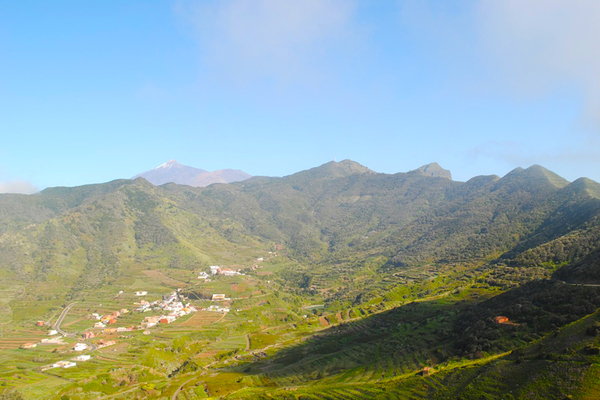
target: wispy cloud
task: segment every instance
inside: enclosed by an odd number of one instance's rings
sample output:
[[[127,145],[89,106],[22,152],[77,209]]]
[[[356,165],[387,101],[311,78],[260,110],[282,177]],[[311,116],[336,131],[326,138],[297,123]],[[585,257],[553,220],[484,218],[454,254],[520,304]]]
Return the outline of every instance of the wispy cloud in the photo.
[[[600,130],[600,48],[600,2],[595,0],[568,1],[558,0],[527,0],[480,1],[467,3],[427,2],[407,0],[402,2],[401,22],[411,29],[414,40],[420,41],[423,47],[435,52],[438,62],[447,66],[453,82],[467,92],[481,95],[498,94],[513,96],[519,100],[535,100],[555,93],[581,95],[583,107],[582,112],[588,127],[592,127],[596,132]]]
[[[39,189],[29,182],[24,181],[20,181],[16,181],[0,182],[0,193],[14,193],[27,194],[31,194],[35,193],[39,191]]]
[[[343,47],[345,42],[352,34],[352,19],[356,6],[354,1],[336,0],[257,0],[224,0],[202,5],[185,1],[178,2],[176,13],[191,24],[200,43],[203,61],[231,79],[243,83],[257,79],[270,79],[280,83],[303,81],[319,78],[323,65]]]
[[[585,149],[579,149],[565,148],[554,151],[541,151],[526,144],[512,141],[487,141],[467,151],[468,158],[472,160],[483,159],[489,159],[500,162],[512,167],[520,166],[524,167],[534,164],[542,164],[546,165],[555,163],[585,165],[596,165],[600,164],[600,159],[593,147]]]
[[[585,97],[585,115],[596,127],[600,127],[600,45],[600,2],[593,0],[572,1],[552,0],[507,0],[505,1],[480,1],[474,15],[477,19],[476,26],[481,35],[481,50],[490,63],[500,69],[512,89],[524,94],[542,95],[565,86],[576,85]]]

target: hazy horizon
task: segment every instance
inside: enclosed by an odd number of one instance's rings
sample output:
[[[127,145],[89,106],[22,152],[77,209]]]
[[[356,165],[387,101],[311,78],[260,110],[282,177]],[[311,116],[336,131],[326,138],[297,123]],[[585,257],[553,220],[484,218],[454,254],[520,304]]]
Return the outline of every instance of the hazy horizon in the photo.
[[[600,182],[600,82],[599,78],[600,3],[529,1],[443,3],[407,1],[376,3],[364,1],[318,0],[284,2],[237,0],[194,2],[183,0],[133,4],[114,2],[93,3],[53,2],[6,3],[0,6],[1,109],[0,192],[26,193],[52,186],[74,186],[131,177],[171,160],[203,170],[238,169],[255,176],[284,176],[335,160],[350,159],[381,173],[405,172],[435,161],[452,172],[454,180],[465,181],[476,175],[503,175],[515,168],[538,164],[571,181],[583,176]]]

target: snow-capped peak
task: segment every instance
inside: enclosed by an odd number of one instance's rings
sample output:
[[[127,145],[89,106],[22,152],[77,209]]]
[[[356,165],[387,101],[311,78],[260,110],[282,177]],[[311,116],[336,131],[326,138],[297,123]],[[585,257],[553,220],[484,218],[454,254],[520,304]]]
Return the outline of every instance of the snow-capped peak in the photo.
[[[169,161],[163,164],[154,169],[169,168],[178,165],[177,161],[173,160],[169,160]]]

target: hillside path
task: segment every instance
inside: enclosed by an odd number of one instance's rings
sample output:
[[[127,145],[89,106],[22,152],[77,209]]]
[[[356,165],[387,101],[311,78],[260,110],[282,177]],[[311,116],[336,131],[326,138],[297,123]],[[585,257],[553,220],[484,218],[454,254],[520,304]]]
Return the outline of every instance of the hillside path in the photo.
[[[179,394],[185,385],[194,380],[198,378],[192,378],[182,384],[174,393],[172,397],[172,400],[176,400]]]
[[[60,327],[61,324],[73,305],[76,303],[74,302],[69,304],[65,307],[65,308],[61,313],[53,327],[53,329],[60,333],[61,335],[66,336],[73,336],[73,334],[70,334],[62,330]]]

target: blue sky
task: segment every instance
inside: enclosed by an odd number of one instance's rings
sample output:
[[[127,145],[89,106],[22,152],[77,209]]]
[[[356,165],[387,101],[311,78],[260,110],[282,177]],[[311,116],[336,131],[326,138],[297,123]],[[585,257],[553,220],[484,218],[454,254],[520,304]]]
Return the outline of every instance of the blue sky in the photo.
[[[352,159],[376,171],[388,173],[405,172],[435,160],[452,171],[454,179],[464,181],[476,175],[491,174],[503,175],[515,167],[540,164],[572,181],[583,175],[600,182],[600,2],[594,0],[573,2],[549,0],[465,1],[239,0],[199,1],[26,1],[0,3],[0,192],[30,192],[50,186],[72,186],[129,177],[170,160],[208,170],[235,168],[256,175],[283,176],[337,159]]]

